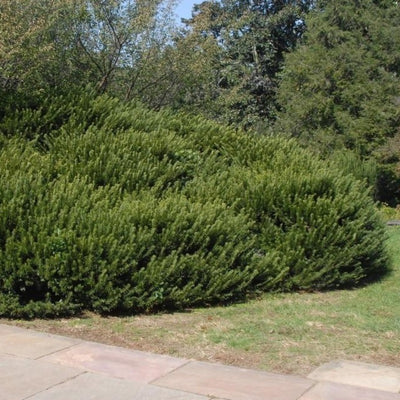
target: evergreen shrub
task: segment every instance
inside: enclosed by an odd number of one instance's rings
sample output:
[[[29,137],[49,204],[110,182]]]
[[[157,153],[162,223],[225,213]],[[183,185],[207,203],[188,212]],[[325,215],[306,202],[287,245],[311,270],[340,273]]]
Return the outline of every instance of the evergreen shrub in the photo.
[[[149,111],[140,105],[126,104],[105,96],[84,95],[81,100],[66,97],[54,98],[39,109],[15,111],[0,123],[0,315],[11,317],[56,316],[91,310],[102,313],[131,313],[183,308],[237,300],[262,291],[317,290],[353,286],[382,276],[387,265],[384,247],[384,229],[364,183],[317,159],[290,140],[249,135],[190,115]],[[52,123],[50,110],[58,110],[57,118]],[[34,116],[31,131],[28,122]]]

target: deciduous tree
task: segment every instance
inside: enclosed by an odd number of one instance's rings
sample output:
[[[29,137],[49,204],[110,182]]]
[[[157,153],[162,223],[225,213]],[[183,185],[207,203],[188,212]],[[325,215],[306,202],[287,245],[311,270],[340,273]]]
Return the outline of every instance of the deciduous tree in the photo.
[[[203,46],[213,41],[220,51],[211,53],[216,65],[212,83],[208,88],[215,99],[211,109],[205,110],[209,115],[214,113],[214,117],[222,116],[225,121],[231,123],[239,123],[245,126],[254,126],[258,121],[273,120],[275,113],[275,97],[277,85],[277,74],[281,71],[284,54],[295,47],[305,28],[303,16],[310,8],[313,2],[296,0],[278,1],[264,0],[242,1],[224,0],[220,2],[210,0],[194,7],[192,18],[185,21],[188,27],[186,41],[197,41],[198,45],[197,51],[202,52],[207,56]]]

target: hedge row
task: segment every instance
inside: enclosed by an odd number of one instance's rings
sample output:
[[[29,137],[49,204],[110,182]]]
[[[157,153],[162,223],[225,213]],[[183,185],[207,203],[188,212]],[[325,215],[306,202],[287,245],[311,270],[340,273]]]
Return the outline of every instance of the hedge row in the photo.
[[[124,104],[110,98],[84,94],[77,97],[51,99],[39,108],[12,112],[0,125],[0,315],[13,317],[70,314],[85,309],[103,313],[133,313],[165,309],[176,309],[236,300],[261,291],[317,290],[351,286],[381,276],[386,270],[386,257],[384,249],[384,230],[368,193],[362,183],[324,164],[288,140],[248,135],[189,115],[174,115],[166,111],[157,113],[133,104]]]

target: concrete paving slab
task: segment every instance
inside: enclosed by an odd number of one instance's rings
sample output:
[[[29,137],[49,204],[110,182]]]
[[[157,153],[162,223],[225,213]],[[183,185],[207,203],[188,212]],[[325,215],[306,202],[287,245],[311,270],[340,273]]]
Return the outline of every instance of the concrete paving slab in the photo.
[[[275,374],[215,364],[186,360],[61,337],[0,324],[0,400],[154,400],[268,400],[400,400],[400,368],[387,367],[348,361],[338,361],[327,364],[317,369],[307,378]]]
[[[22,400],[37,393],[53,386],[59,384],[79,375],[83,371],[72,368],[63,366],[57,366],[36,360],[25,359],[7,355],[0,355],[0,400]]]
[[[400,368],[382,366],[350,361],[343,361],[339,360],[323,365],[308,375],[308,378],[320,381],[327,381],[364,387],[385,391],[397,393],[400,391]]]
[[[86,373],[73,379],[42,392],[30,398],[29,400],[124,400],[208,400],[207,397],[197,395],[158,387],[150,385],[97,375],[90,373]]]
[[[340,384],[329,382],[321,382],[314,387],[298,400],[400,400],[400,394],[361,387]]]
[[[19,332],[17,331],[6,334],[5,333],[0,336],[0,353],[35,359],[48,355],[60,350],[68,348],[76,344],[82,342],[76,339],[71,339],[59,336],[44,334],[27,330]]]
[[[172,357],[125,349],[117,347],[94,343],[86,342],[53,354],[42,359],[49,362],[80,368],[94,372],[103,373],[113,377],[127,379],[133,381],[145,383],[149,382],[162,376],[187,363],[187,360]]]
[[[191,362],[163,377],[152,382],[153,384],[164,387],[196,393],[203,395],[217,397],[234,400],[263,400],[267,399],[282,400],[296,400],[316,383],[311,380],[299,377],[282,375],[227,366],[202,362]]]

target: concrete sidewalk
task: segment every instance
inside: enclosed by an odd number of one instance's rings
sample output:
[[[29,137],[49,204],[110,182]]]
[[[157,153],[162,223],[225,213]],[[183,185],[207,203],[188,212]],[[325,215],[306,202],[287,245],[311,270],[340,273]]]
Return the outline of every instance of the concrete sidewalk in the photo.
[[[222,400],[400,400],[400,368],[396,368],[351,362],[339,361],[324,365],[313,372],[307,377],[292,376],[182,359],[136,351],[37,332],[0,324],[0,400],[204,400],[209,399]]]

